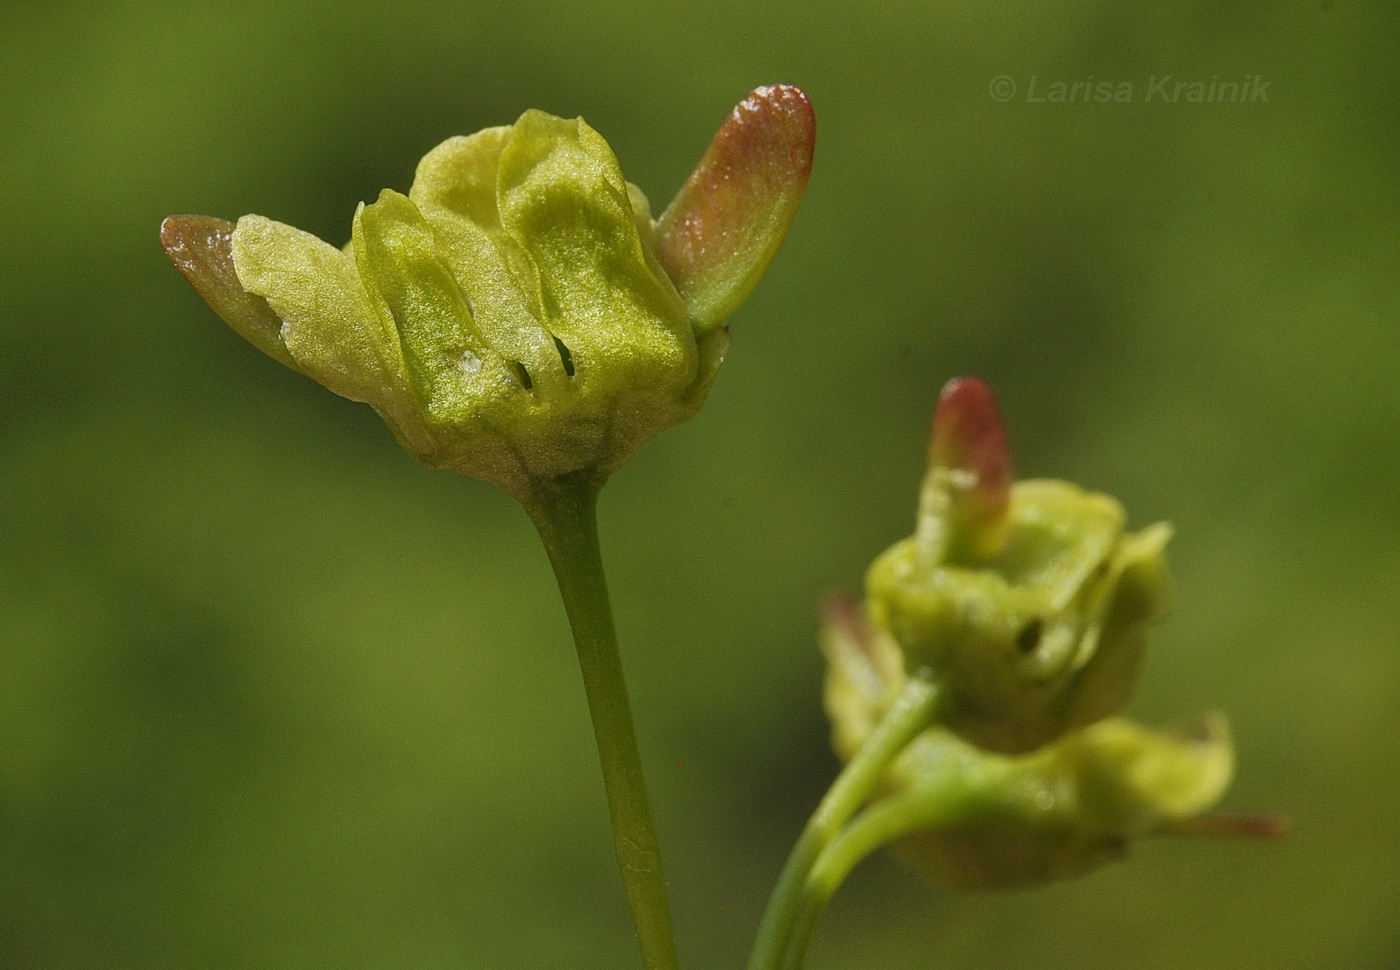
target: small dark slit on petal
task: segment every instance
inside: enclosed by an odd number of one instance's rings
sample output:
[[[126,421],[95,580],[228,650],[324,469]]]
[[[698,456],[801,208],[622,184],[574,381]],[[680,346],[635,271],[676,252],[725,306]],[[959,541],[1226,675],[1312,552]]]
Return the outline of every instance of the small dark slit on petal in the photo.
[[[1038,618],[1029,622],[1016,638],[1016,645],[1021,652],[1028,654],[1034,650],[1040,640],[1042,631],[1042,623]]]
[[[511,363],[517,377],[526,391],[531,390],[533,386],[532,378],[522,362],[516,361]]]
[[[558,337],[553,337],[554,343],[559,354],[565,371],[567,376],[572,377],[575,375],[575,370],[572,355],[569,349]]]

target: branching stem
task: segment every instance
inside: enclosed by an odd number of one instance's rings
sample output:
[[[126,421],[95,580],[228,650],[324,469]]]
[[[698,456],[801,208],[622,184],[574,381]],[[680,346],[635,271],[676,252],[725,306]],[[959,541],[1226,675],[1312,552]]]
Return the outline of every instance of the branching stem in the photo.
[[[768,903],[750,959],[749,970],[781,970],[789,965],[788,953],[804,913],[808,879],[819,857],[836,838],[845,824],[863,806],[878,785],[887,767],[921,731],[934,722],[941,693],[930,679],[914,675],[874,731],[836,779],[801,833],[786,863]],[[801,960],[800,949],[793,959]]]

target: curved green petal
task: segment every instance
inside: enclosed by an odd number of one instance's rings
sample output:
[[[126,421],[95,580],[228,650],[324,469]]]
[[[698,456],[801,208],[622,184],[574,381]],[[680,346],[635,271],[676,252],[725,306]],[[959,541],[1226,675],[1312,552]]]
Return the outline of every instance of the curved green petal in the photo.
[[[298,369],[336,393],[353,400],[389,407],[404,394],[403,362],[396,335],[369,304],[350,256],[310,234],[259,215],[242,216],[232,236],[232,255],[239,278],[249,291],[262,296],[283,321],[282,338]]]
[[[442,209],[486,229],[501,229],[496,197],[497,173],[501,151],[511,136],[512,126],[496,126],[465,136],[454,136],[434,148],[418,164],[409,197],[426,213],[429,209]]]
[[[502,227],[497,202],[497,170],[501,152],[513,129],[499,126],[469,136],[452,138],[432,150],[419,164],[409,196],[431,226],[440,243],[436,254],[453,275],[470,305],[477,330],[486,344],[504,357],[523,366],[534,384],[551,386],[565,375],[560,353],[543,322],[537,282],[529,256]]]
[[[1159,523],[1123,537],[1108,562],[1107,571],[1089,595],[1080,650],[1082,658],[1064,715],[1068,722],[1087,725],[1125,709],[1135,688],[1146,651],[1148,625],[1165,611],[1169,583],[1164,549],[1173,532],[1166,523]]]
[[[1227,720],[1220,713],[1210,713],[1186,728],[1174,731],[1155,731],[1124,719],[1109,719],[1094,725],[1055,750],[1047,759],[1056,769],[1073,778],[1078,791],[1081,809],[1090,824],[1135,836],[1151,833],[1172,822],[1192,817],[1216,804],[1226,791],[1234,772],[1234,749]]]
[[[433,423],[463,424],[484,401],[498,396],[511,387],[511,377],[475,331],[471,313],[450,273],[437,258],[433,235],[425,219],[407,196],[385,189],[375,204],[360,207],[354,222],[354,252],[362,281],[371,301],[396,327],[411,388],[416,390]]]
[[[580,119],[565,120],[534,110],[522,114],[500,156],[498,196],[502,224],[529,256],[537,271],[540,300],[548,328],[570,350],[579,379],[634,383],[647,371],[674,385],[677,371],[684,372],[683,387],[695,374],[696,358],[689,318],[672,285],[653,270],[634,219],[628,189],[614,155],[601,136]],[[604,377],[597,366],[606,361],[614,366]]]

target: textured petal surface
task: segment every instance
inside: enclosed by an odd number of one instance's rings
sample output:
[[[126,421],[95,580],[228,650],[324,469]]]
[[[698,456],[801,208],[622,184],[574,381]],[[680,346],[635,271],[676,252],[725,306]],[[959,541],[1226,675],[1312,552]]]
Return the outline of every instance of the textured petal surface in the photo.
[[[497,200],[497,173],[501,152],[511,135],[512,127],[496,127],[465,137],[454,137],[435,148],[419,164],[409,197],[428,221],[439,240],[438,255],[451,272],[469,303],[478,333],[491,349],[524,367],[535,382],[546,386],[562,375],[563,363],[544,322],[538,283],[530,257],[501,224]]]
[[[568,436],[577,442],[573,450],[628,454],[664,428],[688,418],[703,399],[704,379],[693,330],[681,299],[657,267],[636,226],[630,195],[613,153],[601,137],[581,120],[563,120],[535,110],[522,115],[500,157],[498,196],[502,223],[534,267],[542,316],[569,374],[566,428],[557,438]]]
[[[450,273],[437,258],[432,231],[415,205],[404,195],[385,189],[375,204],[360,208],[354,224],[355,254],[362,281],[377,310],[392,320],[398,332],[410,384],[424,399],[420,402],[435,422],[462,423],[469,419],[475,407],[498,395],[511,384],[497,356],[490,353],[474,329],[471,313]]]
[[[304,231],[252,214],[240,219],[232,237],[232,256],[239,278],[250,291],[263,297],[283,322],[281,338],[300,370],[333,391],[350,399],[392,408],[403,393],[403,362],[395,332],[368,303],[351,258],[345,253]]]
[[[664,366],[685,366],[686,347],[693,347],[687,316],[672,286],[653,270],[634,219],[631,200],[615,156],[604,140],[581,119],[565,120],[533,110],[522,116],[501,156],[498,188],[502,223],[529,255],[538,272],[541,300],[551,331],[573,351],[582,375],[592,350],[618,359],[649,360]]]

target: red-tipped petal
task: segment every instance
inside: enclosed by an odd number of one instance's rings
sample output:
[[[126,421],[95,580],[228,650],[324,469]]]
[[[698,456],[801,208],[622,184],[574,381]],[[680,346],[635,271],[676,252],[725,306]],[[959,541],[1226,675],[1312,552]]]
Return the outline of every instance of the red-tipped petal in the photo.
[[[963,377],[950,380],[942,390],[933,418],[929,457],[932,468],[944,470],[943,479],[950,491],[948,532],[953,558],[981,559],[995,554],[1003,543],[1012,481],[1012,466],[1003,424],[992,389],[978,377]]]
[[[236,224],[218,218],[196,215],[179,215],[166,218],[160,228],[161,243],[172,262],[205,301],[228,325],[260,350],[291,368],[298,369],[280,338],[282,321],[262,297],[247,292],[238,280],[231,255],[231,237]]]
[[[806,94],[794,86],[778,85],[758,88],[742,101],[718,130],[705,156],[657,222],[655,252],[703,332],[717,325],[735,309],[752,290],[778,250],[802,196],[810,172],[815,140],[815,117]]]

